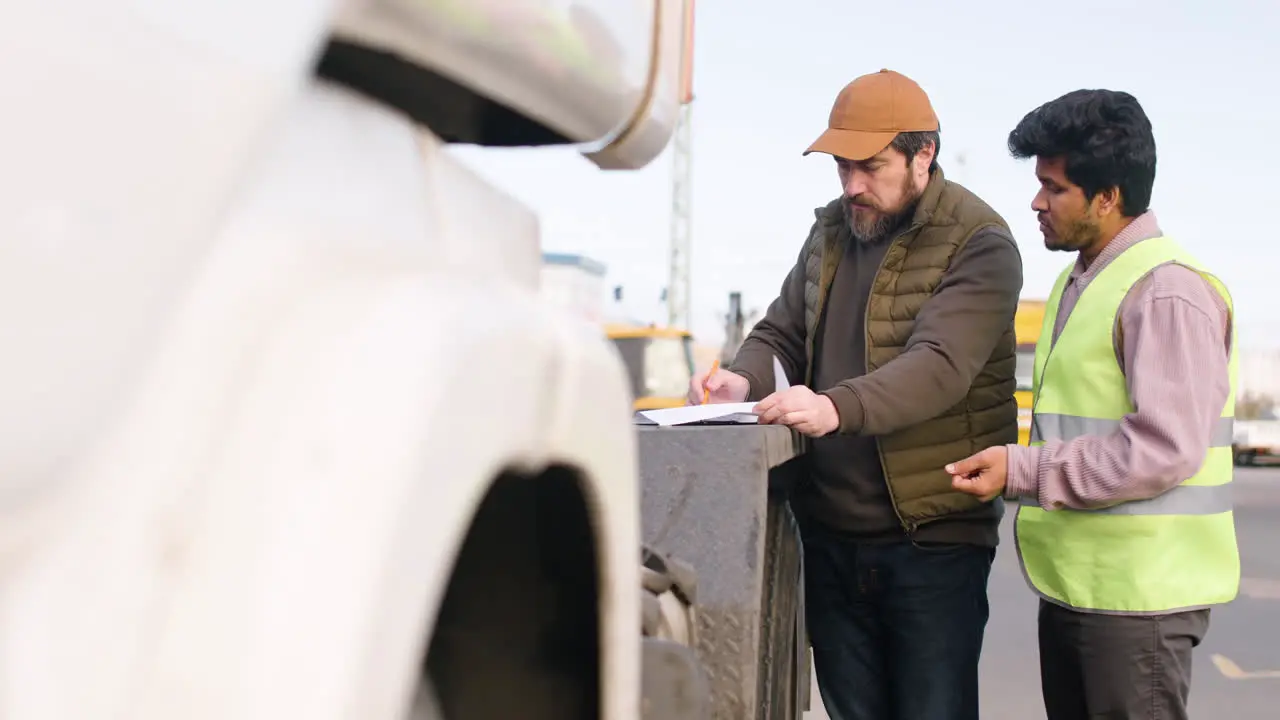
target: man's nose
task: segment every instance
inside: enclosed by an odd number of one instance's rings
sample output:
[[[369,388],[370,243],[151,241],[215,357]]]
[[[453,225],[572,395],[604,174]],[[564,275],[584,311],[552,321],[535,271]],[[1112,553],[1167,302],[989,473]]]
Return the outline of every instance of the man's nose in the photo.
[[[844,189],[847,196],[851,198],[862,194],[866,192],[868,186],[867,179],[864,173],[855,170],[849,174]]]
[[[1032,210],[1038,213],[1047,212],[1049,208],[1048,209],[1047,195],[1043,189],[1038,191],[1034,197],[1031,206]]]

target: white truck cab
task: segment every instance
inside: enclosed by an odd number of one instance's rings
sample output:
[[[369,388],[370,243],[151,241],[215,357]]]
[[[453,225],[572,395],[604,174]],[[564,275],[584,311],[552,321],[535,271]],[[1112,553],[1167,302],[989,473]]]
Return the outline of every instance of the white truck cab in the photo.
[[[641,602],[635,448],[626,374],[605,340],[538,298],[541,253],[536,216],[453,158],[446,143],[574,146],[602,168],[642,168],[664,148],[675,124],[685,7],[679,0],[46,0],[0,5],[0,91],[6,99],[0,150],[0,709],[5,720],[627,718],[641,717]]]

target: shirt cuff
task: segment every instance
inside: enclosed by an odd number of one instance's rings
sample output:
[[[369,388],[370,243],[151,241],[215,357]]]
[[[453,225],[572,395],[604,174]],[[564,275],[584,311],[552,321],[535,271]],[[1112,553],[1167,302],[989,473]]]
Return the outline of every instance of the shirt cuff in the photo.
[[[1026,446],[1017,444],[1007,445],[1007,462],[1005,498],[1011,500],[1021,498],[1027,498],[1037,502],[1039,494],[1038,479],[1038,471],[1039,447]]]
[[[865,422],[865,410],[862,402],[855,390],[847,385],[838,385],[834,387],[819,393],[828,397],[835,407],[839,418],[839,426],[837,432],[841,434],[856,434],[862,430]]]

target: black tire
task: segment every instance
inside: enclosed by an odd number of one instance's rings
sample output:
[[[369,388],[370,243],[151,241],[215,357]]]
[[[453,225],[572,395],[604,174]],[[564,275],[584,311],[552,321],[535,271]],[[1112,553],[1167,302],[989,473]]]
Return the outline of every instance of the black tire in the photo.
[[[759,664],[760,684],[758,697],[767,709],[759,717],[765,720],[801,720],[808,704],[809,684],[808,641],[804,620],[803,553],[798,526],[788,504],[779,503],[771,507],[768,520],[765,568],[771,569],[765,580]]]
[[[458,554],[432,629],[421,677],[433,685],[441,717],[458,720],[599,720],[601,703],[598,576],[589,512],[573,472],[550,470],[535,479],[512,475],[498,479],[482,502]]]

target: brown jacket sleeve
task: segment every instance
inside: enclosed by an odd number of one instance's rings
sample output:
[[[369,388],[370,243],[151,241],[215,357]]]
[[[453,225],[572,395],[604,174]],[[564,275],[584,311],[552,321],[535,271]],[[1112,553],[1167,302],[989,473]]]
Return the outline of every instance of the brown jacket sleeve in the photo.
[[[758,321],[743,342],[728,369],[748,379],[751,387],[747,401],[758,401],[772,393],[774,388],[773,357],[776,355],[787,373],[790,384],[801,384],[806,368],[804,295],[806,280],[806,263],[815,243],[820,241],[820,218],[810,229],[808,239],[801,250],[795,265],[784,279],[778,296],[769,306],[764,317]]]
[[[1004,229],[994,228],[978,231],[956,254],[945,276],[917,315],[914,328],[901,355],[869,374],[843,381],[822,393],[830,397],[840,416],[839,434],[882,435],[932,419],[962,400],[994,350],[998,340],[1013,322],[1023,282],[1022,260],[1016,243]]]

